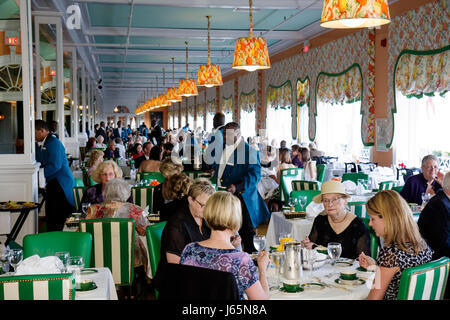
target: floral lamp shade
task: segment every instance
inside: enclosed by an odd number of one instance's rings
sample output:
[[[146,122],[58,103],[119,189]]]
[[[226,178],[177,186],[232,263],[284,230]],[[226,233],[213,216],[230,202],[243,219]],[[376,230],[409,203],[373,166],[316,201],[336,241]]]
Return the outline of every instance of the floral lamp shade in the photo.
[[[321,19],[321,26],[327,28],[334,28],[338,29],[343,28],[363,28],[379,26],[390,22],[390,17],[388,5],[388,0],[324,0],[324,4]]]
[[[261,37],[245,37],[237,39],[234,54],[233,65],[231,66],[235,69],[243,69],[249,71],[254,71],[260,69],[266,69],[270,68],[270,62],[269,55],[267,47],[266,39]]]
[[[178,102],[182,101],[182,100],[181,96],[177,94],[177,89],[173,88],[169,88],[167,92],[167,99],[171,102]]]
[[[208,64],[209,65],[200,65],[199,67],[197,79],[197,85],[200,86],[210,87],[223,85],[222,77],[220,69],[220,67],[221,66]]]
[[[179,80],[179,86],[178,86],[180,93],[181,96],[189,97],[190,96],[194,96],[198,95],[198,92],[197,87],[194,80],[192,79],[181,79],[183,80]]]

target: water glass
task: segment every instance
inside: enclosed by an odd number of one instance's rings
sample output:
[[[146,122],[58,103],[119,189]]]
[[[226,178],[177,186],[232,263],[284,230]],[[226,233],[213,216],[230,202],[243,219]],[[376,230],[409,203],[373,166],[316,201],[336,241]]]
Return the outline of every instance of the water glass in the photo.
[[[10,265],[14,267],[14,272],[15,272],[18,265],[22,262],[23,258],[23,250],[21,249],[11,249],[8,257]]]
[[[284,258],[285,258],[284,252],[272,252],[270,255],[270,259],[272,264],[274,265],[275,271],[274,287],[278,289],[280,287],[281,283],[281,274],[282,270],[281,268],[284,262]]]
[[[86,217],[88,214],[88,210],[91,205],[91,203],[87,202],[89,203],[82,203],[82,210],[84,214],[83,217]]]
[[[0,274],[9,272],[9,258],[10,250],[9,248],[2,245],[2,250],[0,253]]]
[[[82,257],[80,256],[73,256],[75,257],[70,257],[69,261],[68,272],[74,274],[76,284],[76,288],[79,288],[80,282],[81,273],[81,269],[84,268],[84,261]]]
[[[257,251],[260,252],[265,248],[266,239],[264,235],[255,235],[253,238],[253,243]]]
[[[431,199],[431,194],[429,193],[423,193],[421,194],[422,202],[422,206],[425,206],[427,202]]]
[[[70,259],[70,253],[68,252],[56,252],[55,255],[60,259],[63,264],[64,268],[61,271],[61,273],[65,273],[68,272],[68,267]]]
[[[281,232],[278,241],[279,239],[279,243],[282,244],[283,240],[282,242],[282,239],[288,239],[292,237],[291,234],[292,233],[282,232]]]
[[[313,249],[307,249],[305,248],[303,252],[305,256],[305,259],[310,270],[310,276],[311,280],[313,276],[313,271],[314,263],[316,260],[316,251]]]
[[[328,251],[328,255],[329,255],[332,261],[332,265],[334,266],[337,260],[340,256],[342,251],[342,247],[340,243],[334,242],[330,242],[327,247]]]

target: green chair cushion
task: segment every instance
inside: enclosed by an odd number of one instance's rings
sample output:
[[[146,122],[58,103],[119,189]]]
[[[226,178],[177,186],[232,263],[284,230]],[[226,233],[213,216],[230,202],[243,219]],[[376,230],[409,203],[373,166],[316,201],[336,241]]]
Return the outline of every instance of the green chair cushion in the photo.
[[[80,256],[84,258],[86,268],[91,266],[92,235],[84,232],[74,232],[52,231],[54,232],[49,232],[37,234],[30,234],[25,236],[23,240],[23,251],[24,259],[36,254],[41,257],[54,256],[57,252],[66,251],[70,252],[70,256]]]
[[[148,206],[149,207],[148,212],[151,213],[153,212],[153,198],[154,190],[156,186],[143,186],[141,187],[132,187],[131,192],[132,190],[132,195],[133,203],[138,206],[139,206],[144,209]]]
[[[293,180],[292,183],[292,189],[293,191],[304,190],[319,190],[319,185],[317,181],[299,180]]]
[[[164,182],[165,178],[160,172],[137,172],[137,181],[146,180],[156,180],[161,183]]]
[[[368,174],[362,173],[358,172],[360,173],[344,173],[342,177],[342,181],[352,180],[356,185],[358,181],[358,179],[363,179],[367,182],[369,181],[369,177]]]
[[[157,267],[160,260],[161,240],[162,233],[164,228],[166,224],[166,220],[162,222],[156,223],[152,225],[147,226],[146,231],[146,237],[148,246],[150,263],[152,271],[152,275],[155,276]]]
[[[317,181],[319,181],[321,183],[325,182],[324,181],[326,170],[326,164],[318,164],[316,165],[317,173]]]
[[[280,172],[280,195],[281,199],[280,200],[284,202],[286,204],[288,204],[290,192],[292,191],[292,181],[295,180],[303,180],[304,178],[304,169],[302,168],[290,168],[288,169],[282,169]]]

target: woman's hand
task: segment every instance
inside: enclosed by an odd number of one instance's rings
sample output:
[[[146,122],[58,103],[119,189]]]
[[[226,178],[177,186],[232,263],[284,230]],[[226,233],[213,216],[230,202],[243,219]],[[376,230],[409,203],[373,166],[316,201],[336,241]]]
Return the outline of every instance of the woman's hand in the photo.
[[[359,258],[358,258],[360,266],[366,269],[369,269],[370,266],[375,266],[376,264],[375,260],[372,257],[368,256],[367,256],[362,252],[359,256]]]
[[[260,272],[265,272],[267,268],[269,261],[269,259],[268,252],[264,250],[258,254],[257,260],[258,268]]]
[[[305,240],[301,242],[302,246],[308,249],[312,249],[314,244],[316,243],[314,243],[310,241],[308,236],[306,236]]]
[[[242,240],[240,236],[239,235],[236,235],[232,236],[230,240],[231,240],[231,244],[236,248],[238,248],[241,244],[241,240]]]
[[[444,176],[445,176],[443,172],[438,171],[436,175],[436,177],[434,177],[434,181],[435,181],[441,185],[442,187],[443,185]]]

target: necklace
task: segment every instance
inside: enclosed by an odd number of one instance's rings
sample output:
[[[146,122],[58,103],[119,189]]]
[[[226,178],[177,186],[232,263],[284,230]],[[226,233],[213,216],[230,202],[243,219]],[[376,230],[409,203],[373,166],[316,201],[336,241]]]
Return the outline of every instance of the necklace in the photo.
[[[343,219],[340,221],[336,221],[331,217],[330,217],[332,222],[337,224],[342,222],[346,219],[348,212],[345,213],[347,214],[345,214]]]

